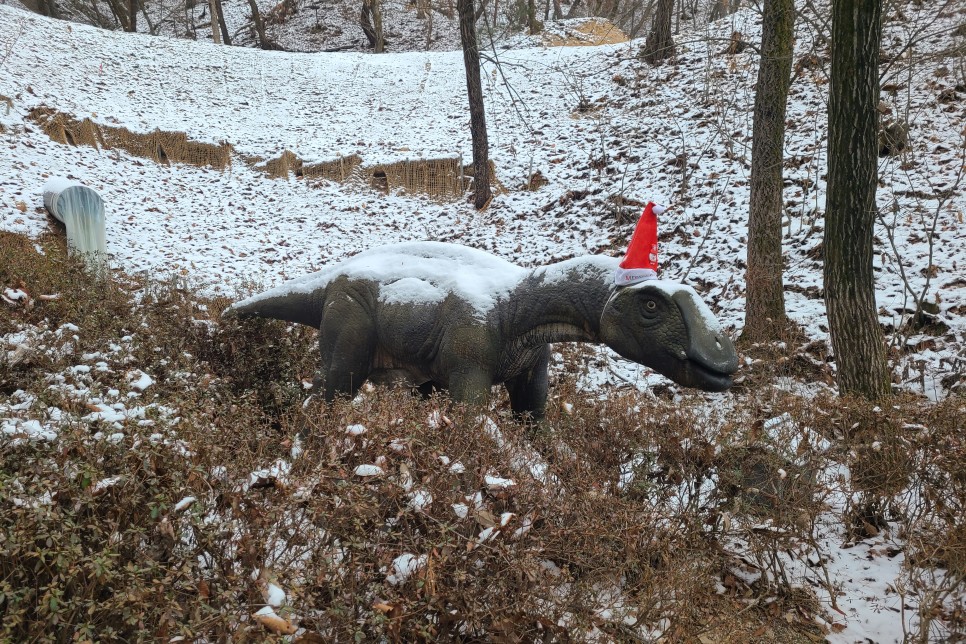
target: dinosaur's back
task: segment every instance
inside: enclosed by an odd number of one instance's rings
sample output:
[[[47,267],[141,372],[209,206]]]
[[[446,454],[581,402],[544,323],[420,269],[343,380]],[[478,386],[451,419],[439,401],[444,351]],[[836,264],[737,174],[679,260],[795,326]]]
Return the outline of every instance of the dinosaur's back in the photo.
[[[509,294],[528,273],[525,269],[486,252],[459,245],[439,242],[411,242],[380,247],[364,252],[314,273],[284,283],[274,288],[236,303],[232,308],[242,311],[256,311],[263,302],[286,300],[325,299],[320,297],[334,280],[341,277],[369,282],[378,288],[378,301],[384,304],[434,304],[442,302],[450,294],[469,304],[477,315],[484,317],[500,298]]]

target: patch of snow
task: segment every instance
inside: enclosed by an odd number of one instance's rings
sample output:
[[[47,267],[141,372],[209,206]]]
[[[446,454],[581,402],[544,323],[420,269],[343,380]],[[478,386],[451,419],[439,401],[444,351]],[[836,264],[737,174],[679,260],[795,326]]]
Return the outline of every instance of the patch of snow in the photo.
[[[149,375],[139,370],[133,370],[127,374],[127,378],[132,388],[140,392],[143,392],[155,382]]]
[[[352,424],[346,427],[345,433],[351,436],[359,436],[367,432],[366,427],[360,424]]]
[[[356,467],[354,471],[355,476],[366,477],[379,476],[384,474],[383,468],[377,465],[371,464],[361,464]]]
[[[401,585],[415,573],[420,569],[425,566],[428,560],[427,555],[416,555],[409,553],[404,553],[394,559],[391,565],[391,570],[386,578],[389,583],[393,585]]]
[[[276,607],[282,606],[286,599],[286,594],[284,590],[276,584],[270,582],[267,584],[266,595],[266,601],[269,606]]]
[[[516,483],[511,479],[490,475],[486,475],[484,478],[487,488],[491,490],[502,490],[507,489],[516,485]]]
[[[175,512],[179,512],[185,509],[189,506],[196,501],[196,497],[192,496],[187,496],[182,499],[176,503],[173,507]]]

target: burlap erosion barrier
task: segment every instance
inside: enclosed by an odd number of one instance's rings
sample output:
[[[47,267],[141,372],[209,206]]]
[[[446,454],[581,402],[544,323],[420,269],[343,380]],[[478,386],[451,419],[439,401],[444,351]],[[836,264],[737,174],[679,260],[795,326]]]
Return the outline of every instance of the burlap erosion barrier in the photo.
[[[386,193],[397,191],[425,195],[437,201],[451,201],[460,198],[472,185],[473,165],[462,165],[459,158],[404,160],[386,164],[363,165],[363,159],[356,154],[316,163],[306,163],[290,150],[284,150],[279,156],[267,160],[261,157],[238,155],[251,167],[273,178],[282,179],[321,179],[343,183],[361,179],[361,183]],[[230,167],[234,150],[228,142],[217,145],[189,140],[184,132],[155,131],[139,135],[124,128],[95,123],[90,118],[78,119],[48,107],[38,107],[29,112],[29,118],[38,124],[53,141],[64,144],[89,146],[99,149],[120,149],[134,156],[149,159],[162,164],[181,163],[224,169]],[[490,183],[494,192],[502,192],[504,187],[496,180],[495,167],[490,161]]]
[[[0,95],[0,114],[5,116],[9,114],[13,109],[13,101],[8,97],[4,95]],[[4,133],[6,129],[5,125],[0,121],[0,133]]]
[[[249,163],[255,168],[274,178],[286,179],[293,178],[319,178],[345,183],[353,174],[360,175],[363,184],[386,193],[397,191],[425,195],[438,201],[450,201],[460,198],[471,185],[473,174],[472,165],[462,166],[459,158],[447,158],[408,160],[362,167],[362,159],[356,154],[321,163],[307,164],[291,151],[286,150],[278,157],[267,160],[248,158]],[[502,190],[502,186],[495,180],[495,165],[490,161],[491,185],[495,191]]]
[[[150,159],[160,164],[185,163],[197,166],[224,169],[230,166],[232,146],[225,142],[218,145],[189,140],[185,132],[172,132],[157,130],[147,133],[135,133],[125,128],[94,123],[90,118],[78,119],[48,107],[37,107],[28,114],[29,118],[37,123],[52,140],[62,144],[91,146],[100,149],[121,149],[135,156]]]
[[[619,28],[608,20],[603,18],[587,18],[575,27],[566,29],[561,33],[545,33],[542,39],[546,45],[551,47],[570,46],[595,46],[627,42],[628,38]]]

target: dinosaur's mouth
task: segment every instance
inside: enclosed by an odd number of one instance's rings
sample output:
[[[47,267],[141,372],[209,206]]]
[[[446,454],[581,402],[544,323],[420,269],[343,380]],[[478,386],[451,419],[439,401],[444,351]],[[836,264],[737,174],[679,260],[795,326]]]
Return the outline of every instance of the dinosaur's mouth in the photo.
[[[701,364],[693,360],[687,360],[684,364],[684,382],[679,383],[692,387],[707,391],[716,392],[724,391],[730,388],[733,384],[733,380],[732,373],[727,372],[723,372]]]

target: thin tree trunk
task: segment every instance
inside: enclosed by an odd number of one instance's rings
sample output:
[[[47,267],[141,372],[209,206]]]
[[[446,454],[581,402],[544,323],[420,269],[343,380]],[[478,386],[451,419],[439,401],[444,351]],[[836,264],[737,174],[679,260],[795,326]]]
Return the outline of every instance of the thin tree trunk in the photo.
[[[371,8],[369,0],[363,0],[360,17],[360,25],[366,37],[370,47],[375,47],[377,40],[376,33],[372,23]]]
[[[218,22],[218,13],[216,0],[209,0],[209,9],[211,20],[212,37],[215,44],[221,44],[221,37],[220,28]]]
[[[152,35],[157,35],[157,30],[156,26],[151,19],[149,14],[146,9],[144,3],[139,0],[138,4],[140,5],[141,15],[145,18],[145,23],[148,28],[148,33]],[[165,15],[162,12],[161,15]]]
[[[475,28],[473,0],[457,0],[457,8],[467,84],[467,89],[470,113],[474,176],[474,206],[479,209],[484,207],[491,199],[488,153],[488,141],[482,90],[479,54]]]
[[[783,268],[781,223],[783,207],[783,154],[787,100],[790,83],[793,52],[795,8],[793,0],[765,0],[762,27],[761,58],[755,96],[750,184],[750,203],[746,282],[746,313],[743,337],[750,341],[766,341],[778,337],[788,323],[784,302],[782,274]]]
[[[266,34],[264,23],[262,19],[257,5],[256,0],[248,0],[252,15],[253,22],[259,42],[260,49],[267,50],[272,48]],[[210,2],[214,2],[214,0],[209,0]]]
[[[383,28],[381,5],[381,0],[369,0],[371,4],[372,13],[375,36],[374,53],[384,53],[385,49],[384,33]]]
[[[125,26],[125,31],[130,32],[137,32],[138,0],[128,0],[128,20]]]
[[[650,65],[656,65],[675,55],[675,49],[671,31],[672,20],[674,16],[674,0],[658,0],[652,28],[647,37],[643,53],[644,58]]]
[[[225,20],[222,0],[215,0],[216,10],[217,8],[218,23],[221,30],[223,44],[230,46],[232,43],[230,34]]]
[[[881,35],[881,0],[832,0],[832,38],[829,110],[828,175],[824,253],[825,300],[837,372],[840,394],[858,394],[874,401],[892,393],[883,335],[878,321],[874,292],[873,259],[873,228],[876,215],[876,192],[878,175],[877,118],[876,106],[879,99],[878,59]]]
[[[540,32],[539,23],[536,14],[536,4],[535,0],[527,0],[527,15],[529,35],[534,35]]]

